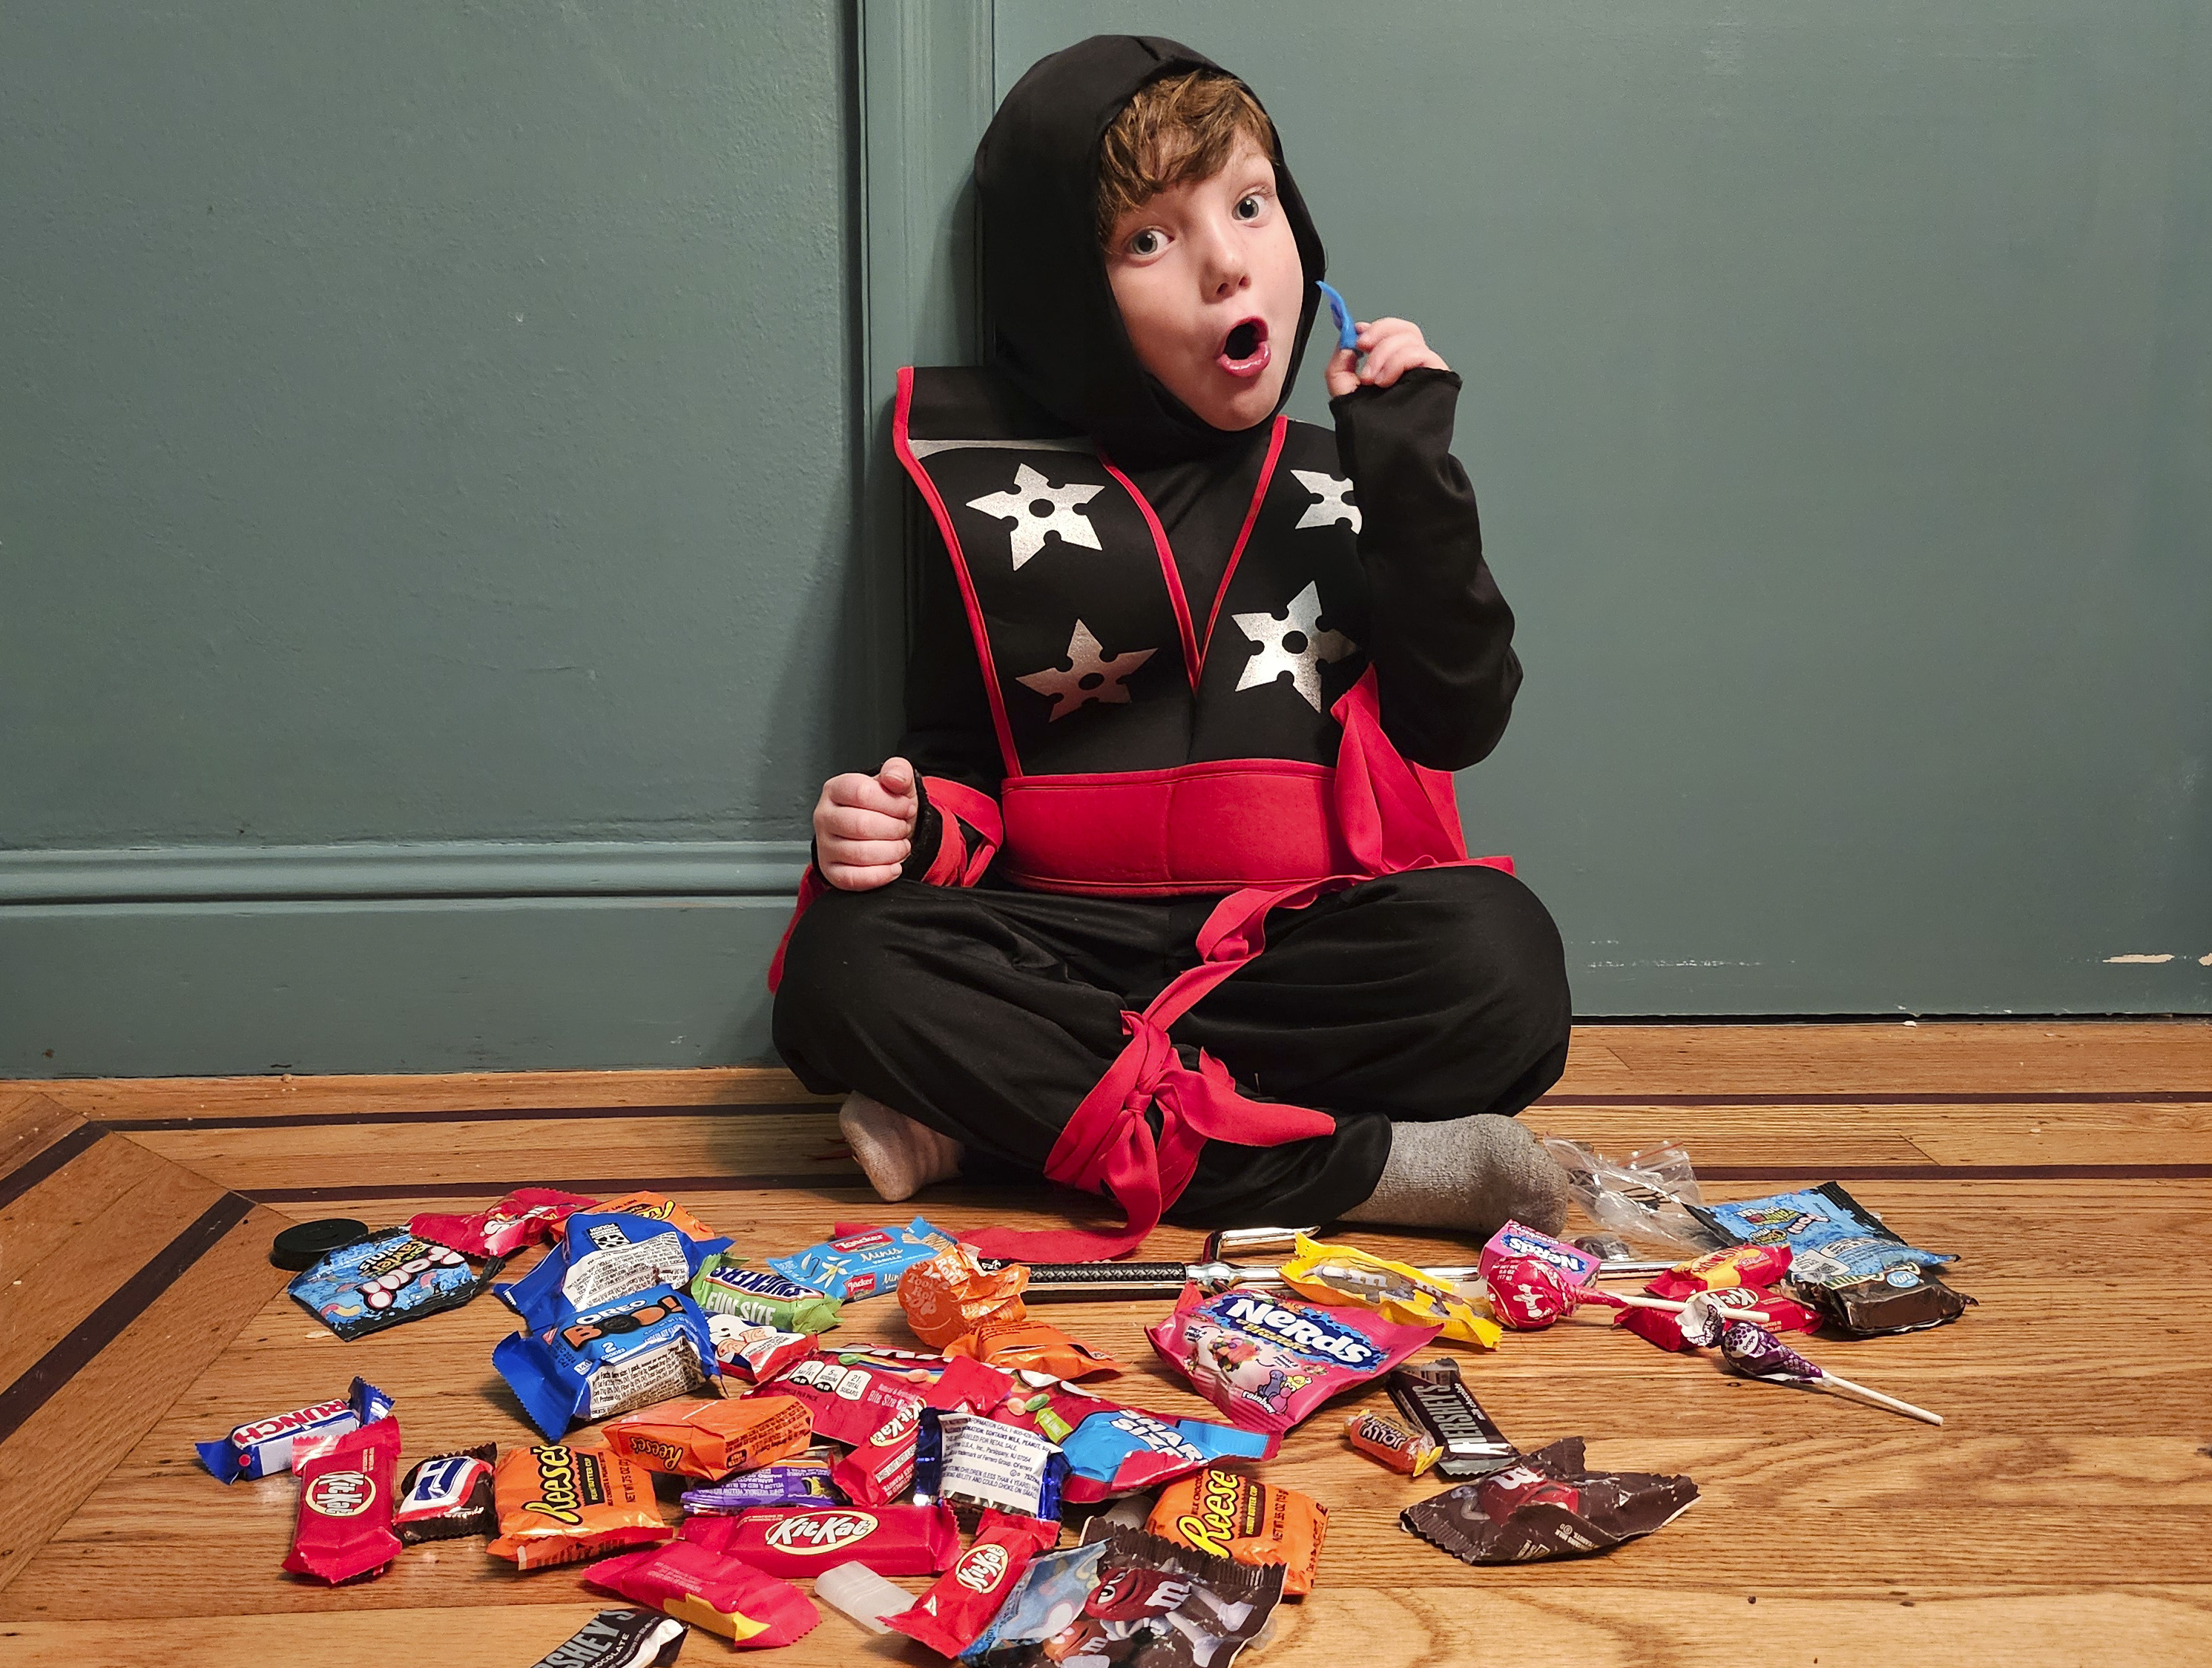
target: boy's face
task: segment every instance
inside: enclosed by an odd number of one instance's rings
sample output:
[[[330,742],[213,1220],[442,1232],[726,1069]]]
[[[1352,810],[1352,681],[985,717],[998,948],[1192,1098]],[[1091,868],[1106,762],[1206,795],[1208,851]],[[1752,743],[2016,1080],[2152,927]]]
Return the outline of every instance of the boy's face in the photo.
[[[1196,415],[1218,429],[1241,430],[1267,420],[1278,403],[1304,302],[1304,273],[1294,235],[1276,195],[1274,168],[1267,156],[1248,138],[1221,171],[1203,180],[1170,188],[1120,216],[1104,252],[1109,280],[1131,343],[1144,367]]]

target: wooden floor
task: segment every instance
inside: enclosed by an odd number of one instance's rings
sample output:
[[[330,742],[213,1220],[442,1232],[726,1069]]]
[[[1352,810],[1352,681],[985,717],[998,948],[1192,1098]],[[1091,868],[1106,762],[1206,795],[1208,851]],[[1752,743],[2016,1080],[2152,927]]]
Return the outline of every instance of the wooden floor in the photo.
[[[1686,1141],[1711,1195],[1739,1198],[1836,1177],[1914,1241],[1960,1253],[1954,1282],[1981,1302],[1959,1325],[1899,1339],[1812,1346],[1816,1357],[1948,1416],[1936,1431],[1849,1402],[1736,1380],[1591,1323],[1516,1338],[1469,1368],[1485,1404],[1523,1447],[1583,1433],[1599,1465],[1690,1472],[1704,1498],[1676,1525],[1601,1559],[1504,1569],[1468,1568],[1401,1532],[1396,1511],[1440,1485],[1402,1481],[1345,1452],[1332,1417],[1301,1427],[1264,1474],[1317,1495],[1334,1512],[1319,1586],[1254,1661],[1272,1665],[1820,1664],[2212,1663],[2212,1022],[1597,1028],[1580,1031],[1566,1079],[1527,1119],[1618,1154],[1669,1136]],[[289,1477],[224,1489],[198,1466],[191,1445],[246,1419],[338,1393],[357,1372],[396,1394],[410,1456],[526,1432],[488,1357],[512,1319],[491,1300],[346,1345],[290,1303],[264,1253],[286,1219],[349,1214],[381,1225],[424,1208],[473,1209],[516,1184],[665,1188],[755,1256],[817,1240],[834,1218],[881,1218],[819,1105],[772,1072],[0,1083],[0,1664],[392,1664],[522,1668],[598,1607],[570,1569],[518,1576],[471,1541],[410,1550],[380,1581],[332,1592],[280,1574],[295,1492]],[[1139,1331],[1162,1305],[1062,1307],[1054,1317],[1131,1365],[1108,1392],[1160,1409],[1206,1412],[1154,1368]],[[868,1638],[834,1613],[784,1663],[933,1662],[921,1647]],[[947,1228],[1037,1221],[1040,1202],[937,1189],[919,1204]],[[847,1336],[905,1337],[890,1302],[856,1305]],[[1439,1242],[1362,1233],[1378,1249],[1413,1252]],[[686,1661],[717,1659],[726,1646],[696,1638]],[[1194,1246],[1195,1236],[1162,1229],[1156,1248]]]

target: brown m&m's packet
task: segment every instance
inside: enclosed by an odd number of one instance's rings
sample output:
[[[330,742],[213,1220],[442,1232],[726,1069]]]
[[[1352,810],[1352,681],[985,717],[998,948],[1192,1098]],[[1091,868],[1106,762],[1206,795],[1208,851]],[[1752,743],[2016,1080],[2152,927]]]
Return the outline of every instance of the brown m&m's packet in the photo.
[[[608,1421],[601,1428],[610,1451],[655,1471],[716,1480],[805,1451],[811,1439],[812,1415],[805,1403],[789,1396],[758,1395],[736,1398],[681,1398],[657,1404]]]
[[[1328,1509],[1309,1495],[1213,1466],[1171,1482],[1164,1488],[1145,1527],[1150,1534],[1206,1554],[1254,1567],[1283,1566],[1285,1594],[1304,1594],[1313,1589],[1319,1552],[1326,1535]]]
[[[1623,1472],[1592,1472],[1584,1468],[1584,1439],[1572,1436],[1517,1458],[1509,1467],[1445,1491],[1401,1512],[1402,1526],[1469,1564],[1510,1563],[1602,1552],[1663,1526],[1698,1498],[1695,1483],[1686,1476]]]
[[[562,1444],[512,1447],[496,1462],[495,1492],[500,1533],[487,1550],[494,1556],[512,1559],[522,1571],[592,1558],[620,1548],[665,1541],[676,1532],[658,1511],[649,1473],[629,1459],[603,1449],[582,1449]]]

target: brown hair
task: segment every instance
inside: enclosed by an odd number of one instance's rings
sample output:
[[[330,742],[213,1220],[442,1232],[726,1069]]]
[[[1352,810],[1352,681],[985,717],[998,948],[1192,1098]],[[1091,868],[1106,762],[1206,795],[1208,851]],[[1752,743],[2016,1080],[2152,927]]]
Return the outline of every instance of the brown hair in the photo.
[[[1140,88],[1108,129],[1100,143],[1096,226],[1102,246],[1109,240],[1119,217],[1166,190],[1208,178],[1226,165],[1242,139],[1249,139],[1272,161],[1276,154],[1276,136],[1267,115],[1243,84],[1222,71],[1200,70],[1158,79]]]

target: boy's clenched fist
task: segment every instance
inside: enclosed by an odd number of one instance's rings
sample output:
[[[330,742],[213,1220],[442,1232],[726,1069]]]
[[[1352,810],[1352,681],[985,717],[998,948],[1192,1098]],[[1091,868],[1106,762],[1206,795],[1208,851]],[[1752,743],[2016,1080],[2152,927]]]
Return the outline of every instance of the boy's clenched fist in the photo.
[[[825,879],[841,889],[866,891],[896,880],[909,852],[919,807],[914,768],[905,759],[892,756],[872,775],[851,772],[828,779],[811,816],[817,864]]]

